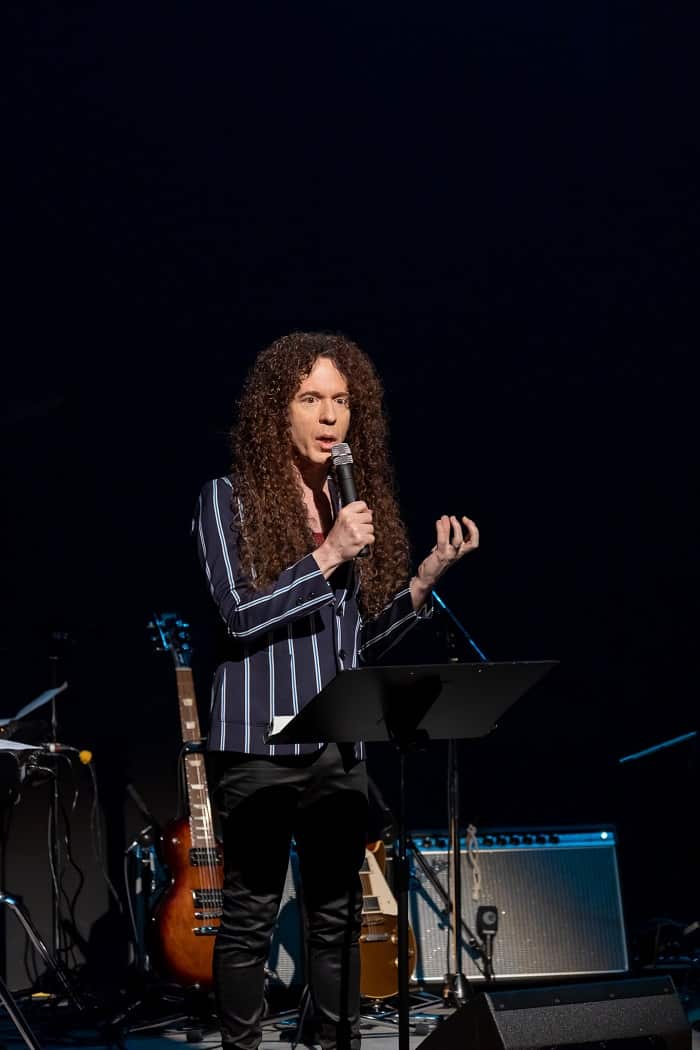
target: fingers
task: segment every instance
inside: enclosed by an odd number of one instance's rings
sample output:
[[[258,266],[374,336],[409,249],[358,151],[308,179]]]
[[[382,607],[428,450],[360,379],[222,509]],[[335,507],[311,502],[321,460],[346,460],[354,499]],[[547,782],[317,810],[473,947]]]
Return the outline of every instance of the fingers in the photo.
[[[342,561],[354,558],[363,547],[374,545],[375,538],[372,512],[364,501],[354,501],[340,510],[330,533]]]
[[[446,548],[450,545],[450,518],[446,515],[442,515],[436,522],[436,530],[437,540],[436,547],[440,552],[444,552]]]
[[[347,518],[348,519],[352,518],[363,521],[373,521],[373,512],[364,501],[359,500],[348,504],[341,509],[338,516]]]
[[[449,516],[444,515],[436,521],[437,544],[435,548],[442,556],[451,560],[477,548],[479,544],[479,531],[474,521],[465,516],[460,520],[454,515]]]
[[[461,525],[459,521],[455,516],[451,516],[450,519],[452,530],[451,543],[458,552],[464,541],[464,537]]]
[[[468,535],[467,543],[469,544],[469,549],[476,549],[479,545],[479,530],[475,522],[464,515],[462,521],[466,528]]]

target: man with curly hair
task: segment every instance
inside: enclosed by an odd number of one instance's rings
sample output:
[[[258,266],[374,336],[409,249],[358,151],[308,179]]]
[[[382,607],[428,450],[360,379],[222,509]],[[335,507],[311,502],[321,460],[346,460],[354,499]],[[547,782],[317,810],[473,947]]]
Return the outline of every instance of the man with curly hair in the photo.
[[[299,857],[307,935],[308,977],[323,1050],[359,1047],[359,942],[362,896],[359,874],[366,844],[367,782],[362,744],[269,745],[265,738],[274,715],[294,715],[341,670],[376,660],[426,614],[432,588],[447,569],[478,546],[478,529],[470,519],[444,515],[436,521],[436,544],[411,578],[406,531],[399,514],[389,460],[381,384],[369,357],[346,337],[321,333],[292,333],[259,354],[245,384],[232,437],[234,460],[231,475],[211,481],[202,488],[195,520],[199,556],[212,596],[227,627],[230,650],[214,676],[208,743],[215,803],[223,821],[225,871],[223,912],[214,952],[214,983],[224,1049],[255,1050],[261,1039],[265,968],[284,883],[292,837]],[[363,498],[342,507],[331,469],[331,447],[347,440],[354,454],[356,488]],[[370,547],[371,556],[356,559],[363,547]]]

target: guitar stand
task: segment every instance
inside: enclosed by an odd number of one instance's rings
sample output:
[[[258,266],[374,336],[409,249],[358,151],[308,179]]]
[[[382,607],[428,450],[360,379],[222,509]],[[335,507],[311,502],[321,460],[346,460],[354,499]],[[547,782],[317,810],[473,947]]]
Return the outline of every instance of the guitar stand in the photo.
[[[141,976],[146,982],[136,997],[125,1003],[123,1007],[95,1025],[106,1046],[126,1047],[125,1040],[133,1035],[169,1032],[190,1043],[202,1042],[207,1032],[217,1029],[213,1021],[213,1011],[210,1005],[208,993],[194,986],[186,987],[154,980],[149,984],[142,973]],[[170,1012],[163,1014],[163,1007],[168,1007]]]
[[[420,848],[410,834],[407,837],[407,847],[420,867],[422,871],[443,903],[445,911],[449,912],[450,906],[449,897],[444,885],[433,869],[425,859]],[[462,916],[461,921],[462,933],[468,947],[474,954],[474,958],[480,958],[482,954],[478,940]]]
[[[441,997],[422,991],[409,991],[409,1000],[415,1000],[408,1005],[409,1025],[414,1035],[425,1035],[442,1020],[442,1015],[431,1013],[427,1014],[417,1013],[424,1009],[443,1005]],[[386,999],[363,999],[361,1007],[361,1021],[399,1026],[401,1022],[400,1012],[397,995]]]
[[[39,1042],[15,999],[3,980],[0,977],[0,1000],[19,1035],[26,1045],[31,1050],[41,1050]]]
[[[0,905],[9,908],[14,914],[23,928],[28,938],[66,996],[81,1013],[86,1007],[72,986],[61,966],[50,953],[20,899],[13,895],[0,891]],[[0,979],[0,1000],[4,1005],[19,1034],[30,1050],[39,1050],[40,1045],[19,1006],[4,982]]]

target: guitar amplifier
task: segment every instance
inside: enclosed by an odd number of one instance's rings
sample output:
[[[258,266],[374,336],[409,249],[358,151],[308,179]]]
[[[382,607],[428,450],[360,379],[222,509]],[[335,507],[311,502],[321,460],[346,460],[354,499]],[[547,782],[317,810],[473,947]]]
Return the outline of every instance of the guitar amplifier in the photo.
[[[274,929],[267,966],[267,979],[270,986],[281,988],[303,987],[306,981],[305,974],[304,943],[302,926],[301,893],[298,856],[292,847],[280,908]]]
[[[462,919],[476,936],[476,909],[481,905],[494,905],[498,911],[498,927],[493,946],[493,967],[497,979],[555,978],[627,972],[628,962],[616,853],[616,837],[612,827],[592,829],[492,830],[477,834],[478,853],[466,852],[464,839],[460,845]],[[441,982],[451,968],[449,911],[425,869],[429,868],[449,894],[449,861],[446,832],[413,834],[416,849],[410,849],[409,917],[417,942],[417,963],[414,976],[418,982]],[[462,949],[462,971],[470,981],[484,980],[479,954],[469,946],[463,930]],[[480,897],[474,897],[480,874]]]

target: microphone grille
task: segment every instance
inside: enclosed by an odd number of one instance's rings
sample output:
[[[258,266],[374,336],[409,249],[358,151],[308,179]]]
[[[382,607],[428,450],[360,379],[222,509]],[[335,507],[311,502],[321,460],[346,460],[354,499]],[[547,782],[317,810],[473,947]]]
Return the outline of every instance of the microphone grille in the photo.
[[[332,446],[331,453],[332,462],[334,467],[353,464],[353,460],[350,448],[348,444],[343,441]]]

